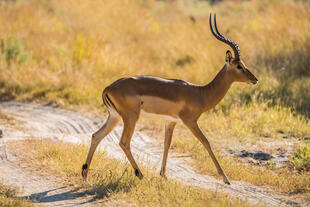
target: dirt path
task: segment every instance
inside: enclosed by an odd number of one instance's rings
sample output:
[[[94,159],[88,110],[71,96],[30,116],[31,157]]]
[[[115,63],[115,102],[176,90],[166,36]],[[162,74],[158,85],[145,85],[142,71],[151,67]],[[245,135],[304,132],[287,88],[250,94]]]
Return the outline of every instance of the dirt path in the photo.
[[[91,135],[95,131],[101,126],[104,120],[95,120],[91,118],[83,116],[77,113],[57,108],[46,106],[13,102],[4,102],[0,104],[1,112],[20,120],[24,129],[22,133],[2,127],[3,132],[3,136],[2,140],[23,139],[34,137],[50,138],[68,142],[89,144]],[[181,180],[185,183],[198,186],[207,190],[226,192],[229,196],[236,197],[246,200],[254,204],[272,206],[307,206],[304,204],[299,204],[287,197],[274,193],[269,190],[253,186],[247,183],[232,181],[232,186],[224,185],[221,180],[216,180],[212,177],[195,173],[192,168],[184,164],[184,157],[176,156],[171,156],[168,158],[167,171],[167,176]],[[163,146],[159,146],[156,141],[147,136],[138,132],[135,133],[131,143],[132,153],[142,162],[152,166],[159,170],[163,150]],[[101,150],[106,150],[109,156],[119,159],[126,159],[118,144],[122,129],[119,125],[115,130],[108,135],[101,143],[98,148]],[[6,168],[10,169],[7,177],[18,180],[26,177],[24,176],[15,175],[20,173],[17,168],[13,168],[9,165],[1,164],[1,172],[6,170]],[[42,183],[44,187],[38,191],[43,192],[48,192],[54,189],[59,189],[59,187],[50,185],[49,181],[40,180],[37,184]],[[35,193],[30,186],[30,190],[25,190],[25,195],[30,196]],[[63,199],[68,201],[70,203],[70,196],[62,192]],[[0,180],[7,175],[0,172]],[[27,184],[32,186],[32,183]]]
[[[14,186],[18,187],[21,196],[25,198],[30,199],[36,204],[40,206],[53,206],[72,207],[79,206],[83,207],[88,206],[98,206],[98,205],[106,207],[120,207],[127,206],[120,202],[114,201],[97,200],[94,195],[88,194],[88,192],[73,187],[65,184],[61,183],[60,178],[48,176],[38,175],[30,171],[25,167],[19,165],[13,161],[17,158],[9,154],[7,161],[6,159],[0,161],[0,182],[5,184]]]

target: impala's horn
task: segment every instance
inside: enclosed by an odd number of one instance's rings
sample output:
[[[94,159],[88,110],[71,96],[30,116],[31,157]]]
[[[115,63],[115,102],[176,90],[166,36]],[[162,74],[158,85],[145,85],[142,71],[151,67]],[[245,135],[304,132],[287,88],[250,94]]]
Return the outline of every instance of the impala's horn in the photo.
[[[214,36],[219,40],[229,45],[233,50],[234,52],[236,61],[241,59],[240,50],[238,44],[234,42],[233,41],[228,39],[221,34],[218,29],[216,22],[216,14],[214,14],[214,24],[216,32],[213,30],[211,17],[212,15],[210,12],[209,22],[211,31]]]

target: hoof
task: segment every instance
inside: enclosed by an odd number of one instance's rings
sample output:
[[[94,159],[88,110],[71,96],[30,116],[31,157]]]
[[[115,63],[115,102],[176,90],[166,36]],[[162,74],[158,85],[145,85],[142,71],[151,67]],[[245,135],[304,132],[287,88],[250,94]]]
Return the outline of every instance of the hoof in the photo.
[[[165,173],[160,172],[160,175],[163,179],[168,180],[165,174]]]
[[[85,164],[82,166],[82,169],[81,174],[84,180],[85,182],[87,178],[88,166],[89,165]]]
[[[140,180],[143,179],[143,176],[141,172],[137,169],[135,169],[135,174]]]
[[[231,184],[227,177],[225,175],[223,178],[224,183],[230,185]]]
[[[164,180],[168,180],[166,175],[162,175],[162,177]]]

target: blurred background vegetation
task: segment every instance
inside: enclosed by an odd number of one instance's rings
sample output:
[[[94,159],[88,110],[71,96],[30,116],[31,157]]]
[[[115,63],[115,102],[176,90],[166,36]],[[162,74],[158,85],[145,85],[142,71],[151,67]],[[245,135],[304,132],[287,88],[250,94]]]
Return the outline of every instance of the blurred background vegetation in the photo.
[[[208,124],[207,129],[214,130],[221,130],[229,135],[248,136],[248,134],[268,136],[274,133],[282,133],[302,138],[310,136],[310,124],[310,4],[305,1],[281,0],[223,1],[175,0],[166,1],[144,0],[94,0],[90,1],[72,0],[61,1],[51,0],[1,0],[0,7],[0,100],[15,100],[38,101],[61,105],[87,105],[98,109],[102,105],[101,94],[103,88],[120,77],[138,75],[150,75],[182,79],[198,84],[205,84],[212,80],[224,63],[226,50],[228,46],[216,40],[211,34],[208,24],[209,12],[217,12],[218,23],[223,34],[235,41],[239,44],[244,61],[259,80],[258,85],[235,84],[225,98],[213,111],[215,115],[210,118],[213,125]]]

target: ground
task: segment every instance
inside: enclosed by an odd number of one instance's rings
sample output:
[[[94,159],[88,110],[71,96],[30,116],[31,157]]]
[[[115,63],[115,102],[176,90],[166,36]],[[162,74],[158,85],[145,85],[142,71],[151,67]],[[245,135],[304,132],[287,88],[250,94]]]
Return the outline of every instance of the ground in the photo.
[[[13,143],[21,140],[35,137],[46,138],[51,138],[55,140],[79,144],[83,143],[88,145],[91,133],[103,123],[104,119],[87,117],[75,112],[47,106],[32,104],[26,104],[15,102],[2,102],[0,106],[1,113],[6,114],[6,123],[2,120],[1,126],[3,133],[1,140],[2,145],[1,149],[2,160],[0,177],[2,182],[11,184],[23,189],[21,195],[29,198],[43,205],[54,205],[58,203],[65,205],[72,203],[97,204],[98,200],[92,200],[91,196],[81,191],[57,181],[57,176],[53,177],[47,176],[38,172],[31,172],[31,166],[24,166],[19,162],[18,153],[12,154],[12,151],[6,147],[7,143]],[[193,168],[186,164],[191,162],[189,157],[172,152],[168,159],[167,172],[168,178],[175,178],[189,185],[196,185],[206,190],[226,192],[229,196],[244,199],[255,205],[282,206],[308,206],[307,201],[279,194],[269,189],[257,187],[244,182],[232,181],[232,185],[225,185],[222,181],[210,176],[198,174]],[[158,170],[160,166],[163,147],[155,140],[137,131],[132,140],[132,150],[135,157],[140,157],[139,161]],[[108,155],[114,158],[124,159],[124,155],[118,144],[118,140],[123,127],[119,126],[100,144],[99,149],[101,150],[105,149]],[[114,205],[118,206],[117,201]]]

